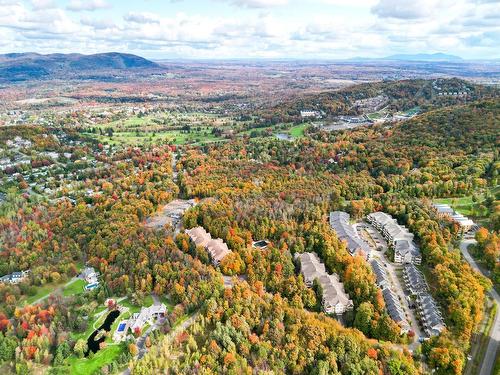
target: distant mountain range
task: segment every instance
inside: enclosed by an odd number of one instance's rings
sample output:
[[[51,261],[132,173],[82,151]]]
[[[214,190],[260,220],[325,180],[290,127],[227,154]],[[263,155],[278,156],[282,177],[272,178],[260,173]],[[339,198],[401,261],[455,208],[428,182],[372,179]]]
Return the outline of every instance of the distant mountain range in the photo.
[[[432,54],[398,54],[385,57],[384,60],[412,61],[451,61],[456,62],[463,61],[462,57],[441,53],[436,53]]]
[[[38,79],[71,78],[88,78],[86,79],[109,77],[115,74],[122,75],[125,73],[131,73],[148,70],[158,70],[163,69],[157,64],[144,58],[131,54],[111,52],[90,55],[76,54],[51,54],[45,55],[34,53],[13,53],[0,55],[0,82],[11,82]]]
[[[356,57],[349,60],[358,61],[411,61],[434,62],[460,62],[464,61],[461,57],[453,55],[441,53],[428,54],[422,53],[417,54],[397,54],[384,57],[380,58],[376,58]]]

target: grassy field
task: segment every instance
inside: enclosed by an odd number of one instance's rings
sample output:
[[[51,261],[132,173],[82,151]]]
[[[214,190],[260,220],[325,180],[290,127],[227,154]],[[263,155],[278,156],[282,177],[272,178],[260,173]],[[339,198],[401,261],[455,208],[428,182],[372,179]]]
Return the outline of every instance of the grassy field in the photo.
[[[91,358],[79,358],[72,356],[66,360],[70,370],[71,375],[86,375],[91,374],[95,371],[99,369],[104,365],[110,363],[120,355],[126,349],[124,345],[109,345],[104,349],[100,350]]]
[[[140,117],[134,116],[105,123],[92,125],[87,130],[87,135],[98,140],[102,143],[115,145],[119,144],[124,145],[135,145],[147,143],[156,144],[165,142],[179,145],[188,144],[204,144],[224,139],[211,133],[214,127],[222,129],[226,128],[233,122],[230,118],[213,114],[194,113],[174,113],[166,112]],[[113,129],[113,135],[109,136],[108,129]],[[190,127],[189,131],[181,130],[185,127]]]
[[[118,303],[121,305],[129,308],[129,311],[132,313],[139,312],[144,305],[144,307],[148,307],[153,304],[153,300],[152,296],[149,295],[144,298],[143,304],[141,306],[133,304],[128,298],[121,301]]]
[[[41,298],[47,297],[49,295],[55,290],[63,284],[48,283],[43,285],[39,287],[37,287],[37,291],[36,294],[27,298],[26,301],[29,305]]]
[[[48,296],[64,286],[68,281],[57,283],[48,283],[38,287],[35,295],[29,297],[24,300],[20,300],[21,304],[25,301],[29,304],[31,304],[38,300],[42,298],[47,298]],[[79,292],[83,292],[83,287],[86,283],[82,280],[76,280],[64,288],[63,293],[64,296],[68,296],[78,294]]]
[[[154,133],[139,133],[139,135],[135,132],[115,132],[111,138],[107,135],[102,135],[87,133],[87,135],[97,139],[103,144],[120,145],[135,145],[149,143],[153,144],[162,143],[169,143],[177,145],[192,144],[202,144],[222,140],[222,138],[214,136],[210,130],[203,129],[199,131],[192,131],[187,133],[176,130]]]
[[[160,299],[161,302],[165,304],[169,312],[172,312],[175,306],[170,300],[167,296],[161,296]]]
[[[84,287],[86,283],[83,279],[78,279],[72,283],[64,288],[63,291],[63,295],[66,297],[79,294],[84,292]]]
[[[299,138],[304,136],[304,132],[308,124],[300,124],[298,125],[294,126],[287,132],[294,138]]]
[[[473,218],[477,222],[483,225],[487,226],[489,221],[488,220],[489,213],[487,208],[484,205],[485,196],[486,192],[487,192],[492,194],[494,196],[498,196],[500,193],[500,186],[488,188],[485,193],[484,191],[476,195],[476,201],[475,203],[472,196],[447,198],[439,199],[434,200],[435,203],[439,203],[446,204],[450,205],[454,210],[464,215]]]

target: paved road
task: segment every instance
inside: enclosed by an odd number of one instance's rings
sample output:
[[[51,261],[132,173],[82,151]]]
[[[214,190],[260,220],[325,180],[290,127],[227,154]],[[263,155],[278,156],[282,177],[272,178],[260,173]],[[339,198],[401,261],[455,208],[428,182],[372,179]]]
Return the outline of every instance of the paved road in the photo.
[[[367,241],[372,248],[371,254],[374,259],[378,259],[385,267],[391,282],[391,288],[399,297],[403,309],[407,317],[409,317],[409,323],[415,334],[414,342],[406,346],[409,349],[413,351],[420,345],[419,340],[420,337],[424,337],[424,334],[421,329],[418,322],[415,311],[410,308],[406,295],[404,291],[405,289],[402,282],[396,273],[396,266],[387,259],[386,253],[388,249],[387,243],[380,233],[371,225],[367,223],[360,224],[354,226],[358,230],[358,234],[363,238],[361,229],[365,229],[367,235],[371,241]],[[375,250],[381,247],[381,251]]]
[[[480,370],[479,375],[488,375],[493,374],[493,369],[500,341],[500,297],[493,287],[489,294],[494,300],[497,306],[497,311],[490,334],[490,337],[486,353]],[[474,269],[481,273],[483,273],[481,269],[477,264],[468,251],[468,246],[477,242],[472,239],[462,240],[460,244],[460,249],[465,259],[471,266]]]

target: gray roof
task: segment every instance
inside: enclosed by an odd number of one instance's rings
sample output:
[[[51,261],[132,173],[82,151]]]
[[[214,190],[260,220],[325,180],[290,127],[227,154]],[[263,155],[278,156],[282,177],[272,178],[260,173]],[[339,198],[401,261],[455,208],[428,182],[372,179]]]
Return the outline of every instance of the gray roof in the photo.
[[[349,223],[349,219],[350,217],[348,213],[341,211],[335,211],[330,213],[330,225],[336,232],[339,238],[346,241],[348,250],[351,255],[353,255],[359,251],[363,251],[365,254],[369,254],[371,250],[370,246],[366,242],[360,238],[354,228]]]
[[[385,230],[388,234],[393,240],[402,239],[413,239],[414,235],[407,230],[406,227],[400,225],[395,222],[388,222],[384,227]]]
[[[391,289],[386,288],[382,291],[386,306],[387,310],[390,316],[394,321],[398,323],[402,322],[406,325],[408,325],[403,309],[397,296]]]
[[[403,270],[403,272],[407,285],[412,292],[424,292],[428,290],[428,286],[422,273],[418,270],[414,264],[406,264]]]
[[[317,278],[326,273],[325,265],[321,263],[317,255],[313,253],[305,252],[307,253],[298,253],[294,256],[300,260],[301,266],[301,271],[303,275],[306,282],[311,281]]]
[[[343,285],[338,279],[338,275],[333,275],[323,274],[318,280],[321,286],[322,286],[323,298],[324,303],[327,303],[333,306],[339,304],[348,305],[352,303],[344,289]]]
[[[375,212],[368,215],[368,219],[375,221],[381,225],[383,226],[391,222],[394,222],[395,220],[392,216],[386,213],[382,212]]]
[[[377,280],[377,285],[379,285],[388,284],[388,279],[386,271],[378,260],[374,259],[370,262],[370,263]]]
[[[412,240],[408,239],[399,239],[401,240],[396,240],[395,245],[395,253],[397,253],[401,255],[401,256],[405,256],[407,253],[411,253],[412,257],[416,257],[420,256],[420,252],[418,248]]]
[[[436,303],[432,296],[428,293],[421,293],[417,298],[418,308],[423,319],[424,328],[429,331],[433,333],[440,332],[445,326],[442,316]]]
[[[297,253],[294,258],[299,259],[301,266],[301,272],[303,275],[306,282],[311,282],[317,279],[321,286],[323,291],[323,303],[332,306],[339,304],[339,303],[347,306],[352,305],[352,301],[350,300],[348,295],[345,291],[343,285],[336,274],[330,275],[327,273],[324,265],[315,253],[305,252],[307,253]]]
[[[454,214],[454,211],[449,205],[445,204],[433,204],[434,209],[439,213],[442,214],[447,214],[451,215]]]

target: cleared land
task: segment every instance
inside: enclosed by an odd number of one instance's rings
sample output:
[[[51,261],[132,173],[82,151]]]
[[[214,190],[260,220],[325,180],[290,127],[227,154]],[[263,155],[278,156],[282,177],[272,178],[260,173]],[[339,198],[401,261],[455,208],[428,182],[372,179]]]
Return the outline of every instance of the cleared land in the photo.
[[[473,197],[471,194],[471,196],[447,198],[437,199],[433,201],[436,203],[448,204],[456,211],[466,216],[468,216],[481,225],[488,226],[489,222],[489,217],[491,213],[488,208],[486,202],[486,195],[492,195],[494,200],[498,200],[500,197],[500,186],[494,186],[496,187],[491,187]]]

